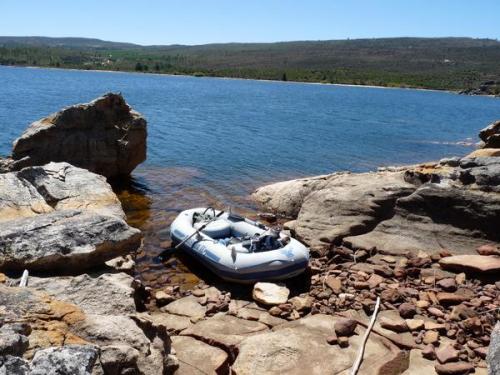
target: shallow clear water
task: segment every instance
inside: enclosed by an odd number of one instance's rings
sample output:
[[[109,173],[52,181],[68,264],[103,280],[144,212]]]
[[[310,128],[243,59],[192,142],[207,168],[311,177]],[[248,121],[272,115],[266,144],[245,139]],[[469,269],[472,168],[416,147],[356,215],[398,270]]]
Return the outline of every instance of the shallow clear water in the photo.
[[[145,269],[164,269],[165,265],[150,262],[168,240],[165,229],[178,211],[195,205],[232,205],[249,212],[254,208],[246,196],[256,187],[265,183],[294,177],[327,173],[339,170],[363,171],[372,170],[378,166],[422,162],[470,152],[472,147],[457,142],[476,143],[478,131],[492,121],[500,118],[500,100],[494,98],[461,96],[445,92],[374,88],[156,75],[0,67],[0,154],[9,154],[13,140],[33,121],[74,103],[86,102],[108,91],[122,92],[126,100],[148,119],[148,160],[134,172],[134,183],[117,188],[131,222],[146,232],[146,245],[142,258]],[[167,277],[192,277],[191,273],[175,258],[168,267],[172,274],[163,277],[161,283],[168,282]]]

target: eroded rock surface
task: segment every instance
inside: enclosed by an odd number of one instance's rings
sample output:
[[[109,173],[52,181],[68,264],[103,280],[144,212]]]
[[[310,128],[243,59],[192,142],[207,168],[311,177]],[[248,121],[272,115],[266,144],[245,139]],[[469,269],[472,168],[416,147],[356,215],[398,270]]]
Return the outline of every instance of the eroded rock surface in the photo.
[[[22,135],[14,143],[12,154],[17,169],[29,166],[38,166],[53,162],[67,162],[73,165],[84,168],[107,177],[113,177],[130,174],[135,167],[146,159],[146,121],[139,113],[131,109],[120,94],[109,93],[86,104],[81,104],[69,107],[31,124]]]
[[[0,174],[0,270],[19,270],[23,269],[40,270],[47,272],[58,270],[72,272],[92,267],[114,258],[134,251],[140,246],[141,238],[140,231],[129,226],[125,221],[121,205],[105,178],[80,168],[64,163],[50,163],[42,167],[29,167],[17,172]]]
[[[477,157],[446,161],[442,163],[392,169],[374,173],[351,174],[337,173],[327,176],[283,182],[262,187],[254,192],[253,197],[265,210],[282,214],[295,220],[286,224],[298,238],[310,246],[314,251],[324,256],[333,245],[344,243],[351,248],[369,250],[373,248],[389,253],[415,253],[421,250],[433,253],[445,249],[455,253],[470,254],[483,244],[500,242],[500,157]]]

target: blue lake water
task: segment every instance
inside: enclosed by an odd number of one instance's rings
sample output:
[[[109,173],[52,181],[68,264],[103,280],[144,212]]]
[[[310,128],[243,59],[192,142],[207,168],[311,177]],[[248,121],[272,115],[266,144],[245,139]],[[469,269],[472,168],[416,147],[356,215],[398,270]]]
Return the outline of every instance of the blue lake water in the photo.
[[[308,84],[141,74],[0,67],[0,154],[9,154],[12,142],[31,122],[69,105],[88,101],[108,91],[121,92],[127,101],[148,119],[148,160],[134,172],[135,189],[123,189],[122,199],[132,222],[148,233],[147,245],[157,250],[164,239],[162,229],[178,210],[197,204],[252,205],[244,198],[254,188],[265,183],[294,177],[327,173],[340,170],[363,171],[374,170],[377,166],[412,163],[439,159],[446,156],[467,154],[472,148],[456,142],[476,143],[478,130],[500,117],[500,100],[494,98],[462,96],[444,92]]]

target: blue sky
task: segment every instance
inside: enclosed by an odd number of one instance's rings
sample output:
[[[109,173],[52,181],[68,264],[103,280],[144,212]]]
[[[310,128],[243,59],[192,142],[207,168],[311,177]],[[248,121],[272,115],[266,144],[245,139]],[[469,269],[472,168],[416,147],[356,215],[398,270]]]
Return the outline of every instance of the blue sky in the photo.
[[[118,0],[0,0],[0,35],[80,36],[144,44],[197,44],[221,42],[266,42],[292,40],[314,40],[406,36],[464,36],[500,39],[500,28],[498,22],[500,11],[500,0],[287,0],[199,0],[195,1],[181,0]]]

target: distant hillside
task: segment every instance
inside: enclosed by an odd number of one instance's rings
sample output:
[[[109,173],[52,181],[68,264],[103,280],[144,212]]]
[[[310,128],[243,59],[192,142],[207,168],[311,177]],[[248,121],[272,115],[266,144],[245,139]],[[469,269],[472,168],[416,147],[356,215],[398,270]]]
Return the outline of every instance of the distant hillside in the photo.
[[[0,46],[6,47],[11,46],[49,47],[81,48],[94,48],[98,49],[103,48],[116,48],[120,49],[141,47],[131,43],[125,43],[105,41],[99,39],[68,37],[54,38],[50,37],[30,36],[23,37],[9,36],[0,36]]]
[[[73,38],[17,37],[0,37],[0,64],[41,66],[84,69],[100,69],[130,71],[264,79],[411,87],[458,90],[478,88],[485,81],[500,81],[500,42],[496,40],[464,38],[396,38],[266,43],[243,43],[213,44],[194,46],[173,45],[167,46],[142,46],[134,44],[109,42],[96,39]]]

